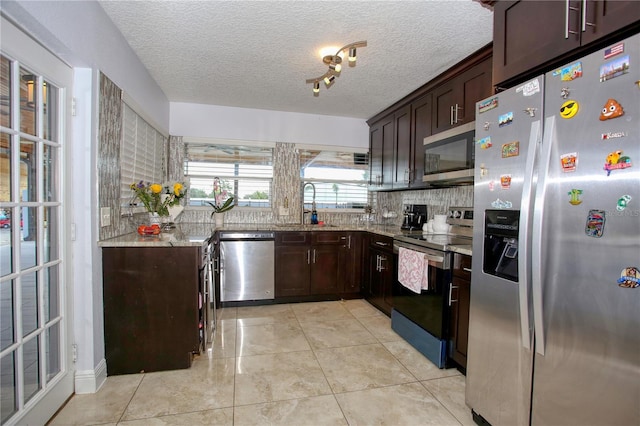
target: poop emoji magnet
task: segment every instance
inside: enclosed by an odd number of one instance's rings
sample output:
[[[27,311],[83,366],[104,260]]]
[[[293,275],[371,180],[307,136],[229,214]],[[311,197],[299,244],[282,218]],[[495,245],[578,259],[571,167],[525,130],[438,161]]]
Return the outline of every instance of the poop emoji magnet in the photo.
[[[614,99],[608,99],[601,111],[600,118],[599,116],[600,121],[603,121],[619,117],[625,114],[622,106],[619,102]]]
[[[577,101],[573,100],[567,100],[567,101],[563,103],[560,109],[560,115],[562,118],[569,119],[575,116],[577,113],[579,109],[579,105]]]

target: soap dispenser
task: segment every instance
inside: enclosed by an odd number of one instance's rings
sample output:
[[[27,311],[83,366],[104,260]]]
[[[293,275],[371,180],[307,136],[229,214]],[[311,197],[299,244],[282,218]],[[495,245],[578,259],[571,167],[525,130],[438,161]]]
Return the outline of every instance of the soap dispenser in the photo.
[[[311,224],[318,224],[318,217],[315,203],[312,204],[311,220]]]

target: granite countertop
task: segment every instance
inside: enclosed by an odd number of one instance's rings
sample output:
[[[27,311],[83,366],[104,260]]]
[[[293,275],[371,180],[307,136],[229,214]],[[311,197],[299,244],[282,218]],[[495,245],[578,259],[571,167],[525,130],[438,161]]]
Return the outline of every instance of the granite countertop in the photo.
[[[470,244],[468,245],[450,245],[448,246],[451,252],[457,253],[465,255],[472,256],[472,245]]]
[[[178,223],[174,229],[167,230],[156,236],[142,236],[134,232],[97,242],[99,247],[166,247],[199,246],[204,244],[215,231],[344,231],[363,231],[392,237],[401,233],[400,226],[370,224],[365,226],[344,225],[310,225],[288,224],[231,224],[216,228],[214,224],[188,223]]]

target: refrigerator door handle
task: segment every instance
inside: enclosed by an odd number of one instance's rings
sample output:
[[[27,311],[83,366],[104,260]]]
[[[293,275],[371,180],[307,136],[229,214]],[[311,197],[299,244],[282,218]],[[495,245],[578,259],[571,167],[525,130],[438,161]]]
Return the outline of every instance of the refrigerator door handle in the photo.
[[[531,258],[532,266],[531,271],[533,305],[534,315],[535,345],[537,353],[544,356],[545,352],[545,339],[542,278],[542,234],[544,214],[544,208],[547,183],[547,176],[549,171],[552,147],[552,143],[557,140],[555,133],[555,116],[550,116],[545,119],[544,128],[545,130],[542,144],[538,182],[536,193],[533,218]]]
[[[537,148],[540,142],[541,123],[539,119],[531,123],[527,156],[527,162],[525,166],[524,180],[521,204],[521,210],[519,228],[519,253],[518,257],[519,283],[519,298],[522,347],[527,349],[531,349],[531,333],[529,307],[530,305],[529,298],[530,278],[528,273],[531,269],[530,265],[528,232],[532,214],[533,181],[535,172]]]

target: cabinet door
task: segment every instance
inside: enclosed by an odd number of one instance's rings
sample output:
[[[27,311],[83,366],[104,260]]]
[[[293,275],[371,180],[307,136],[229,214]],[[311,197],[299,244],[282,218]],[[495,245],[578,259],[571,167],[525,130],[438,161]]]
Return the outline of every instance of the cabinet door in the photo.
[[[394,115],[392,114],[371,125],[370,130],[370,180],[371,190],[388,189],[392,189],[394,165],[394,156],[395,152],[394,147]]]
[[[432,93],[428,93],[411,104],[412,118],[412,137],[413,159],[413,171],[410,184],[411,188],[424,186],[423,178],[424,172],[424,146],[423,139],[432,134]]]
[[[616,0],[587,0],[583,5],[587,7],[583,14],[586,18],[582,25],[581,43],[584,45],[616,31],[639,20],[640,20],[640,5],[637,0],[626,1]]]
[[[339,271],[340,248],[334,245],[319,245],[311,248],[310,292],[312,295],[323,294],[339,294],[342,288],[338,273]]]
[[[394,157],[393,178],[393,188],[405,188],[409,186],[410,176],[413,166],[412,155],[413,153],[411,139],[411,106],[407,105],[394,114],[394,147],[395,153]]]
[[[339,261],[339,278],[342,283],[342,293],[357,293],[361,291],[361,286],[363,266],[363,240],[360,232],[350,232],[347,236],[347,240],[340,250],[341,257]]]
[[[382,285],[381,287],[382,295],[383,311],[389,316],[393,307],[393,296],[392,294],[395,277],[395,263],[393,253],[389,252],[383,252],[381,255],[380,265],[381,269],[380,273]]]
[[[395,119],[393,115],[382,123],[382,129],[383,147],[382,151],[383,155],[382,162],[382,189],[390,189],[393,187],[395,158],[395,149],[394,145],[395,139]]]
[[[377,122],[370,127],[370,147],[369,151],[370,155],[369,157],[370,171],[369,183],[371,191],[379,189],[382,184],[382,175],[383,171],[382,167],[383,155],[383,131],[382,122]]]
[[[309,278],[310,270],[310,258],[311,252],[309,246],[289,246],[277,245],[275,251],[275,289],[276,297],[299,296],[310,295],[310,282]]]
[[[454,361],[463,368],[466,368],[468,340],[469,320],[470,286],[470,281],[463,278],[453,277],[453,287],[451,293],[451,307],[450,312],[451,328],[449,337],[451,345],[451,356]]]
[[[497,85],[580,46],[580,1],[574,0],[569,0],[568,7],[566,1],[533,1],[519,0],[517,1],[497,1],[494,6],[493,67],[493,83]]]
[[[382,303],[382,283],[380,273],[380,250],[370,248],[368,258],[368,282],[366,288],[366,299],[378,308]]]
[[[455,79],[457,83],[462,86],[462,98],[459,102],[458,114],[455,118],[458,120],[453,124],[459,125],[475,121],[475,103],[492,95],[493,90],[492,83],[492,60],[489,58],[472,67]]]
[[[456,85],[455,78],[435,88],[433,92],[433,104],[432,133],[435,134],[451,128],[454,126],[454,121],[455,107],[461,97],[459,93],[460,87]]]

